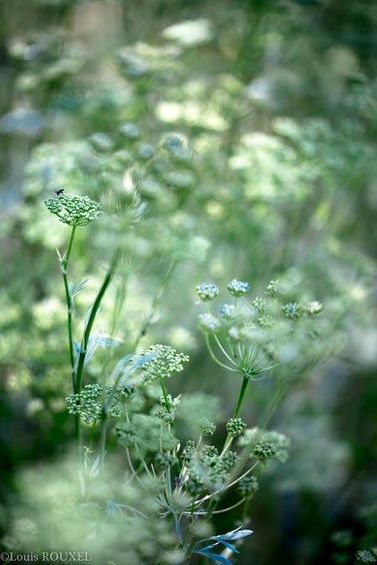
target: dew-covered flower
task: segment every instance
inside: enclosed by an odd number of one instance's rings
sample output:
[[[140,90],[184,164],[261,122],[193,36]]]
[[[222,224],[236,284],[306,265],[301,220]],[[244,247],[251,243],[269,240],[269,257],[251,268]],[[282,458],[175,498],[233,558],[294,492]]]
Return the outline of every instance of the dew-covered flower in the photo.
[[[196,286],[196,291],[199,297],[202,301],[209,301],[213,300],[218,296],[219,292],[218,286],[213,283],[211,283],[205,282],[200,284]]]
[[[51,213],[57,216],[60,221],[73,227],[78,226],[83,226],[98,218],[101,213],[100,207],[98,203],[86,196],[66,195],[62,194],[57,197],[48,199],[44,201],[47,208]]]
[[[241,281],[237,279],[234,279],[228,283],[227,288],[230,294],[235,297],[239,297],[243,296],[250,290],[250,286],[248,282]]]
[[[218,318],[210,313],[199,314],[199,326],[204,330],[211,332],[216,332],[220,327],[220,322]]]

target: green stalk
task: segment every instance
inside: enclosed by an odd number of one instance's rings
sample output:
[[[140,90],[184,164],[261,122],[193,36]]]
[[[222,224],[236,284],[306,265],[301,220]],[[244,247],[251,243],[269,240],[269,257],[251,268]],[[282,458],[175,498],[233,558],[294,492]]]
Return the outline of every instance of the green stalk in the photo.
[[[167,270],[163,281],[161,286],[159,290],[154,297],[148,314],[142,323],[138,334],[133,344],[132,343],[131,351],[135,351],[139,344],[142,338],[145,334],[150,324],[157,307],[170,281],[174,271],[177,265],[177,261],[172,261],[169,266]]]
[[[159,378],[159,381],[163,396],[166,407],[169,413],[170,413],[170,404],[168,400],[168,398],[167,391],[162,378]]]
[[[247,377],[243,377],[243,379],[238,399],[232,418],[238,418],[242,408],[245,398],[246,391],[249,383],[249,379]],[[221,455],[224,455],[229,449],[234,439],[235,438],[228,433],[224,445]]]
[[[72,390],[75,390],[75,364],[73,342],[72,317],[73,302],[69,288],[69,284],[67,272],[68,266],[73,244],[76,228],[78,226],[72,226],[70,238],[67,250],[62,258],[60,258],[60,265],[64,284],[67,310],[67,325],[69,349],[69,353],[71,372]]]
[[[93,325],[102,300],[110,284],[114,274],[115,268],[119,259],[120,253],[119,249],[117,249],[114,254],[106,275],[98,292],[90,312],[89,318],[85,327],[83,336],[81,341],[80,352],[77,365],[76,374],[75,385],[74,394],[80,394],[82,385],[83,371],[88,344]],[[75,415],[75,434],[80,446],[80,419],[79,415]]]
[[[131,351],[135,351],[141,340],[147,330],[152,318],[166,288],[172,277],[174,270],[177,265],[177,261],[172,261],[168,268],[161,286],[159,290],[154,297],[148,314],[142,324],[138,334],[131,348]],[[103,460],[105,451],[105,446],[107,438],[108,426],[108,420],[105,419],[102,427],[100,444],[101,460]],[[118,378],[113,385],[113,394],[119,382],[121,375],[119,375]],[[110,404],[113,396],[111,395],[109,400]]]
[[[287,390],[288,384],[287,380],[282,380],[279,384],[264,414],[261,418],[257,426],[262,429],[266,427],[272,416],[276,410]],[[232,475],[236,476],[242,469],[246,463],[250,456],[250,446],[246,446],[243,450],[241,457],[234,470]]]

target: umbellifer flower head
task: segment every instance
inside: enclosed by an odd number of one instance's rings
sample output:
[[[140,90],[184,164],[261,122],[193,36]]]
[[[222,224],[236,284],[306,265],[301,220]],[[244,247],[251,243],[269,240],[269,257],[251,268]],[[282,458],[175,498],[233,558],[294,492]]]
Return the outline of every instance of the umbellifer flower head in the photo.
[[[299,304],[290,302],[292,303],[288,303],[282,307],[282,309],[286,317],[292,319],[297,318],[300,316],[301,310]]]
[[[233,304],[224,304],[220,309],[220,314],[223,318],[227,319],[231,319],[235,314],[235,305]]]
[[[57,216],[60,221],[73,227],[78,226],[83,226],[98,218],[101,213],[101,211],[98,203],[86,196],[66,195],[62,194],[55,198],[51,198],[44,201],[47,208],[51,213]]]
[[[199,284],[196,288],[196,291],[199,297],[202,301],[209,301],[214,299],[218,296],[219,292],[218,288],[214,283],[210,283],[206,282],[207,283],[203,283]]]
[[[221,324],[220,323],[219,319],[210,313],[204,313],[199,315],[199,325],[202,330],[209,332],[215,332],[219,330]]]
[[[320,314],[323,308],[323,306],[321,302],[317,301],[312,301],[308,303],[306,307],[306,312],[310,315],[316,315]]]
[[[183,371],[184,363],[189,362],[189,357],[187,355],[178,352],[173,348],[169,346],[160,344],[156,344],[151,346],[146,350],[142,352],[142,356],[151,354],[154,357],[149,361],[145,362],[142,366],[142,370],[145,372],[145,376],[143,380],[146,383],[151,382],[156,379],[163,379],[171,377],[174,374]]]
[[[243,296],[250,290],[250,286],[248,282],[241,281],[236,279],[234,279],[228,283],[227,288],[230,294],[235,297],[239,297]]]

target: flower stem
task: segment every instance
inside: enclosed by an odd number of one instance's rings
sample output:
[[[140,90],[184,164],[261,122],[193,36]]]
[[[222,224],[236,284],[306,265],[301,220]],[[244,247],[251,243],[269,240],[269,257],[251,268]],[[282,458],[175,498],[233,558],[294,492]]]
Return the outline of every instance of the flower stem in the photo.
[[[205,340],[208,351],[209,352],[211,357],[215,363],[224,368],[230,371],[236,372],[236,369],[221,362],[216,356],[213,350],[207,333],[205,333]]]
[[[75,364],[73,342],[72,320],[73,300],[70,292],[67,271],[75,234],[76,226],[72,226],[70,238],[67,250],[62,258],[60,258],[60,266],[62,274],[65,292],[67,311],[67,325],[69,349],[69,353],[71,373],[72,389],[73,391],[75,388]]]
[[[114,254],[104,279],[95,299],[86,324],[81,342],[79,355],[76,369],[75,388],[74,390],[75,394],[80,394],[82,386],[83,372],[87,350],[89,340],[92,328],[102,300],[110,284],[114,274],[116,266],[119,260],[121,250],[117,249]],[[80,428],[80,415],[75,415],[75,432],[76,438],[79,444],[78,446],[80,450],[81,439]]]
[[[242,408],[245,398],[246,391],[250,380],[246,377],[244,377],[242,383],[238,399],[232,418],[238,418]],[[229,449],[233,441],[234,437],[228,433],[224,445],[221,455],[224,455]]]
[[[150,310],[147,315],[143,321],[138,334],[133,344],[132,343],[131,351],[135,351],[139,344],[142,338],[145,334],[150,324],[157,307],[159,303],[166,288],[170,281],[174,271],[177,265],[177,261],[172,261],[169,266],[167,270],[163,281],[161,286],[159,290],[154,297],[151,305]]]

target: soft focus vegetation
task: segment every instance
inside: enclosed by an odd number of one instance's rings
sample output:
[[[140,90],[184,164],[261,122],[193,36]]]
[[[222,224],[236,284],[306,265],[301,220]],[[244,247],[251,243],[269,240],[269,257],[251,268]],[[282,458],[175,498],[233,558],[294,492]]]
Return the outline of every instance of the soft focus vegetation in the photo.
[[[1,545],[8,551],[90,551],[94,562],[134,565],[186,563],[185,543],[191,540],[191,563],[210,563],[200,552],[200,539],[209,545],[228,532],[253,530],[253,535],[223,537],[217,554],[235,543],[241,554],[223,554],[231,563],[269,565],[357,564],[377,561],[377,433],[376,228],[377,196],[377,9],[370,0],[299,0],[1,0],[0,5],[0,263],[1,295],[0,338],[2,487],[1,492]],[[242,465],[259,465],[237,488],[226,489]],[[196,510],[210,512],[209,521],[193,518],[193,500],[199,501]],[[69,296],[74,304],[70,329],[67,334]],[[96,307],[96,297],[107,276],[108,284]],[[77,472],[77,445],[82,472]]]

